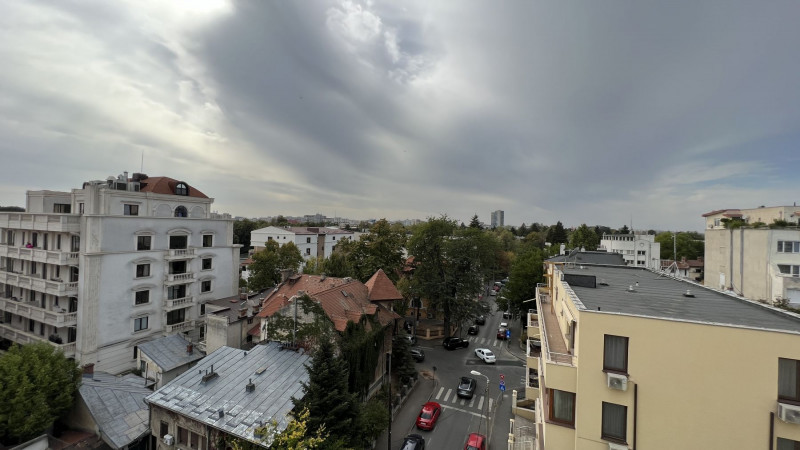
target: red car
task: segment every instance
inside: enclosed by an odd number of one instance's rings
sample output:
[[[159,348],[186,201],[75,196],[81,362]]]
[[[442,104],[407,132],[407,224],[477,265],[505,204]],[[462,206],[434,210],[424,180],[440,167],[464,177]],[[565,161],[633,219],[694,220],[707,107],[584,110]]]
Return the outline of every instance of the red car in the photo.
[[[485,436],[477,433],[471,433],[468,437],[468,439],[465,445],[464,450],[486,450],[486,440]]]
[[[424,404],[416,421],[417,428],[424,430],[431,430],[434,428],[435,424],[441,413],[442,408],[440,404],[436,402],[428,402]]]

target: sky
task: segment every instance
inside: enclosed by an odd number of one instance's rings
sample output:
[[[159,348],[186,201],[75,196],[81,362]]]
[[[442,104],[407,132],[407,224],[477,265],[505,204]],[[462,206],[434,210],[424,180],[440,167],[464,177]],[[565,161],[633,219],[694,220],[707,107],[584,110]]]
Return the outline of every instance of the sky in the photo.
[[[213,210],[249,217],[323,213],[329,217],[405,219],[447,216],[466,223],[475,214],[488,224],[491,211],[504,209],[506,225],[562,222],[567,228],[581,224],[663,230],[703,230],[702,214],[715,209],[791,205],[799,200],[800,134],[800,1],[642,1],[377,1],[135,0],[131,1],[5,0],[0,9],[0,205],[24,206],[26,190],[71,190],[86,181],[135,172],[180,179],[215,199]]]

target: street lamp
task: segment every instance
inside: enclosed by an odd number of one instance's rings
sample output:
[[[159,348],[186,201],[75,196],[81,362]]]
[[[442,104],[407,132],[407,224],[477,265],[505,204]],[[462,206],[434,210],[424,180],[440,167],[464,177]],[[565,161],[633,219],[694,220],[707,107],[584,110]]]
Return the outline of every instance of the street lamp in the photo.
[[[489,432],[489,425],[488,414],[487,410],[489,401],[488,400],[489,378],[485,375],[473,369],[470,373],[476,376],[480,376],[484,377],[486,381],[485,394],[487,398],[484,408],[484,415],[486,416],[487,424],[487,429],[486,433],[487,439]],[[483,421],[483,416],[481,416],[481,420],[479,422],[479,427],[478,432],[480,432],[480,427],[482,419]]]

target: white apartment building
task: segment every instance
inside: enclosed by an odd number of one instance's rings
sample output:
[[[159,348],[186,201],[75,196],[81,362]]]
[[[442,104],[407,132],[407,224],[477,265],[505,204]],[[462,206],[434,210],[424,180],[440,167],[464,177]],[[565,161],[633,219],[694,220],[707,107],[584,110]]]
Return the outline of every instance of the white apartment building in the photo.
[[[795,307],[800,307],[800,229],[797,225],[800,207],[789,206],[734,210],[717,210],[703,215],[706,221],[705,242],[705,285],[717,289],[732,291],[747,298],[772,303],[785,302]],[[729,230],[724,228],[723,218],[737,218],[743,220],[746,226]],[[791,226],[773,229],[757,223],[770,224],[776,219],[787,221]]]
[[[251,232],[251,243],[254,252],[264,249],[267,241],[275,240],[280,246],[292,241],[298,247],[305,260],[319,257],[323,258],[329,256],[337,243],[346,238],[354,239],[354,232],[335,228],[321,227],[281,227],[269,226]]]
[[[490,220],[491,224],[491,228],[496,228],[504,226],[504,210],[496,210],[491,213],[491,218]]]
[[[660,244],[655,241],[655,236],[646,234],[603,234],[599,248],[608,252],[612,252],[621,254],[625,261],[626,265],[651,269],[654,270],[660,270]]]
[[[190,342],[202,339],[202,318],[204,302],[234,295],[238,288],[238,246],[232,243],[232,219],[216,219],[211,212],[212,199],[185,182],[166,177],[150,177],[136,173],[129,179],[127,173],[101,181],[90,181],[70,192],[28,191],[25,213],[0,213],[0,337],[23,344],[35,341],[49,341],[82,364],[95,363],[95,370],[116,373],[135,368],[138,344],[160,336],[181,332]]]

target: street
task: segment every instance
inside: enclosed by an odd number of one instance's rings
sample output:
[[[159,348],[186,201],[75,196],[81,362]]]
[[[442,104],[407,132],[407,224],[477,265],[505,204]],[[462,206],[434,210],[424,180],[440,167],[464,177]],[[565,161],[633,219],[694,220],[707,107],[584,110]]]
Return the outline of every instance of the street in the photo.
[[[420,341],[418,346],[425,351],[425,361],[416,364],[421,376],[416,388],[396,414],[392,425],[391,450],[400,449],[404,436],[414,433],[422,435],[426,442],[426,449],[463,449],[468,435],[474,431],[486,435],[491,449],[505,449],[511,414],[511,389],[523,389],[524,365],[524,354],[517,344],[520,331],[519,320],[502,319],[502,312],[497,312],[494,297],[486,297],[494,313],[486,313],[486,324],[481,326],[477,335],[468,336],[465,331],[460,336],[470,341],[469,347],[448,351],[441,346],[442,340]],[[443,411],[433,431],[418,430],[415,426],[415,421],[422,405],[429,400],[442,404]],[[472,399],[459,398],[456,394],[459,381],[463,375],[477,380],[477,388]],[[486,364],[473,353],[478,348],[487,348],[497,356],[496,364]],[[508,322],[511,330],[511,340],[496,340],[496,333],[500,322]],[[387,449],[388,436],[385,431],[377,442],[377,449]],[[505,392],[500,392],[501,373],[507,388]],[[479,371],[482,375],[471,375],[470,371]],[[485,377],[489,380],[488,391]]]

